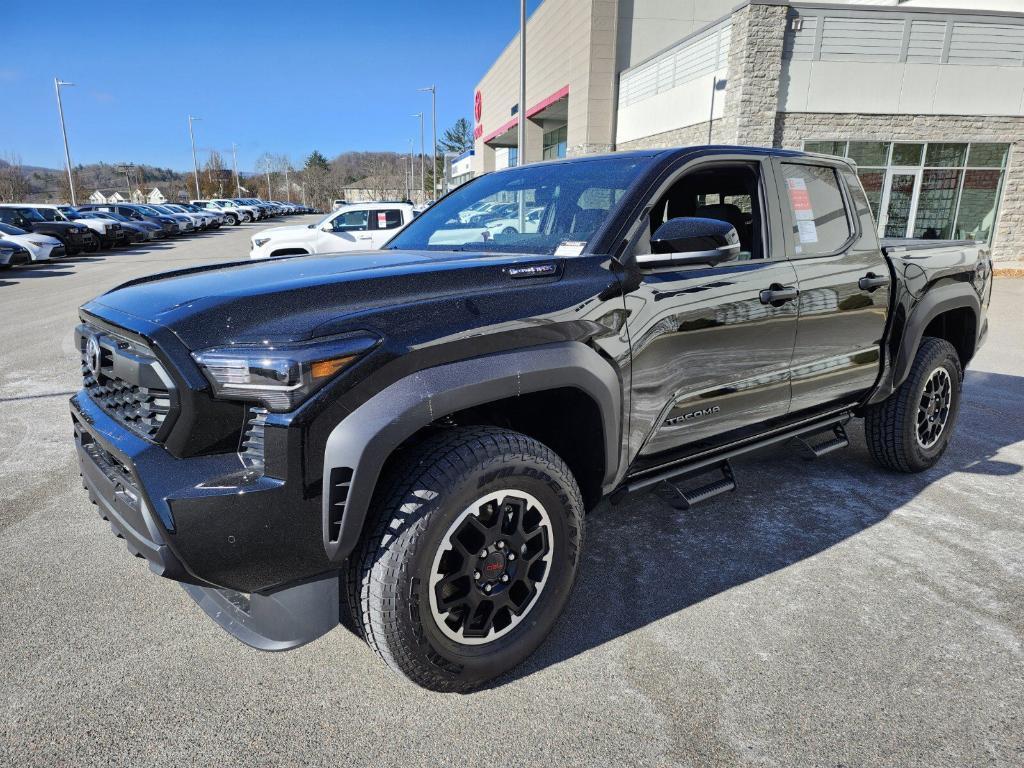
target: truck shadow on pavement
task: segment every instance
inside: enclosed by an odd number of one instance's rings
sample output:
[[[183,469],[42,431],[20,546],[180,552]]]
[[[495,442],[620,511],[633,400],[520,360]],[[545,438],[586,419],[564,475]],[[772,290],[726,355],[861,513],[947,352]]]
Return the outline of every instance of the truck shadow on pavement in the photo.
[[[580,570],[572,598],[552,634],[526,663],[494,682],[495,688],[562,662],[745,583],[773,573],[822,552],[879,523],[929,487],[958,473],[1000,477],[1021,473],[1021,465],[995,457],[1001,449],[1024,441],[1024,422],[1018,415],[1024,407],[1024,378],[968,370],[957,431],[947,453],[933,469],[917,475],[893,473],[874,465],[867,451],[860,419],[849,424],[851,447],[810,463],[785,445],[767,449],[735,462],[739,490],[687,512],[676,511],[654,491],[630,498],[615,506],[603,501],[588,517]]]

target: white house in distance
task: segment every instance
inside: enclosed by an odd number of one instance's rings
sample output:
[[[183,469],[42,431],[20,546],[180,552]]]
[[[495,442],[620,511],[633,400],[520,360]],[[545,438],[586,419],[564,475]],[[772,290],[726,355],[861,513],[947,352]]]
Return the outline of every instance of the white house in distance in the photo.
[[[133,203],[138,204],[142,203],[157,204],[165,203],[167,199],[159,189],[155,187],[146,194],[137,188],[130,192],[115,191],[108,193],[98,190],[94,191],[88,198],[89,202],[96,204],[109,203]]]

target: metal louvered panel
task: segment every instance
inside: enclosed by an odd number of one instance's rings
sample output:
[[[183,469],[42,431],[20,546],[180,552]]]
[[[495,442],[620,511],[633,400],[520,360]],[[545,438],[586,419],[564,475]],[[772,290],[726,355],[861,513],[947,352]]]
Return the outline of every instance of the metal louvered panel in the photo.
[[[951,35],[947,62],[953,64],[1004,66],[1021,66],[1024,62],[1024,25],[1006,25],[986,23],[954,22]]]
[[[261,469],[265,464],[265,452],[264,448],[265,428],[268,413],[267,409],[258,407],[249,407],[249,417],[246,428],[243,434],[239,454],[246,466]]]
[[[819,18],[812,16],[801,16],[791,16],[784,40],[783,57],[799,60],[809,60],[814,58],[815,43]]]
[[[619,108],[625,107],[725,68],[727,65],[732,23],[727,23],[686,41],[620,75],[619,92]]]
[[[941,63],[943,50],[947,24],[945,21],[927,21],[914,19],[911,23],[911,27],[906,60],[912,63]]]
[[[882,62],[889,61],[895,62],[900,60],[905,20],[901,19],[874,19],[862,17],[826,17],[823,23],[820,56],[821,60],[862,60]]]

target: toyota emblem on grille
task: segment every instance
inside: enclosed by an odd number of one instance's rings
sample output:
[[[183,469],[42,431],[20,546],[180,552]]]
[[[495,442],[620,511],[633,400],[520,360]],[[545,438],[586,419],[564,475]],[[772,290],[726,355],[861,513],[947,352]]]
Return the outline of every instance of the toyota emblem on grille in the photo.
[[[99,342],[97,336],[89,336],[86,347],[86,363],[90,371],[94,377],[98,378],[100,374],[102,359],[102,354]]]

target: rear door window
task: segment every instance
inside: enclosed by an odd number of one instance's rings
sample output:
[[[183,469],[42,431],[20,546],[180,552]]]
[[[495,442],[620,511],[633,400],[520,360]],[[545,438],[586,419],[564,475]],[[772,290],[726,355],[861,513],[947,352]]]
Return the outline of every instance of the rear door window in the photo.
[[[401,209],[384,209],[382,210],[375,210],[371,212],[371,222],[373,228],[379,230],[394,229],[403,225]]]
[[[806,164],[782,163],[782,172],[786,202],[789,206],[793,226],[794,254],[799,258],[837,253],[848,243],[853,232],[836,172],[832,167]]]

